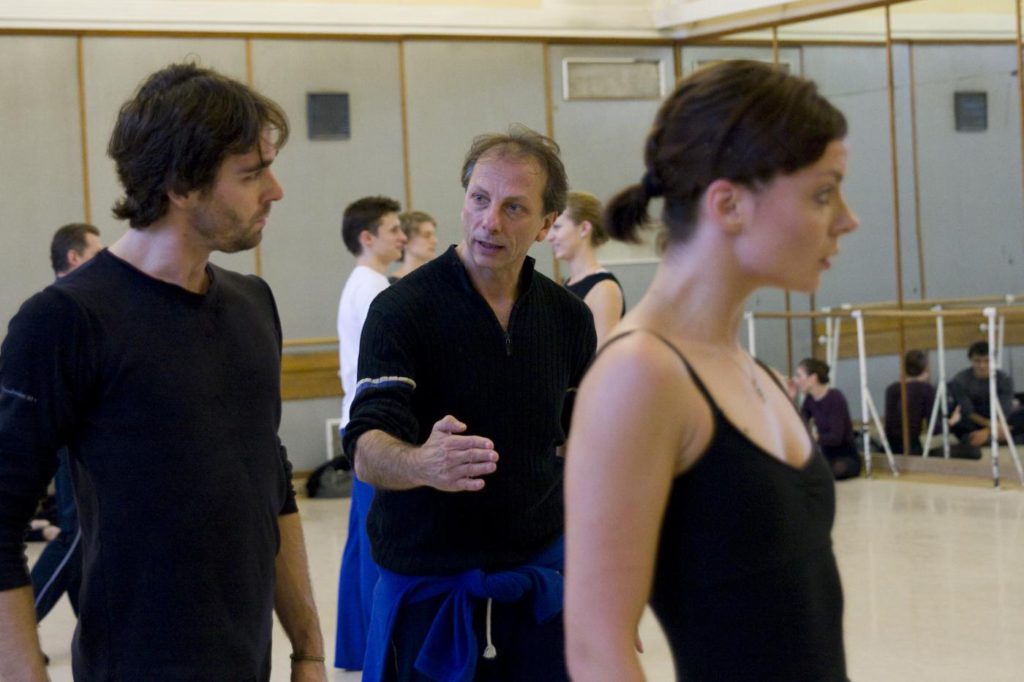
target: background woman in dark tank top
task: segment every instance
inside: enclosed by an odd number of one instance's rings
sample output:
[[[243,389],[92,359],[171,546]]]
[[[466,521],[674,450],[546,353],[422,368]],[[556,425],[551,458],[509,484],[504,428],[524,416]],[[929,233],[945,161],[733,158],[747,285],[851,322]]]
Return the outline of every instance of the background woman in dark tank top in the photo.
[[[598,344],[602,343],[627,310],[620,282],[598,263],[596,249],[609,240],[603,225],[603,210],[600,200],[595,196],[586,192],[572,191],[568,194],[566,208],[558,217],[545,238],[551,244],[555,258],[567,262],[571,274],[562,284],[586,303],[593,314]]]
[[[605,226],[613,238],[636,242],[638,229],[648,223],[648,200],[663,195],[667,248],[649,290],[613,331],[583,382],[576,403],[566,464],[567,546],[566,622],[568,662],[574,680],[642,680],[643,674],[634,646],[638,623],[648,600],[666,633],[680,681],[839,682],[847,680],[842,635],[842,590],[830,540],[835,503],[833,476],[782,386],[736,342],[746,298],[763,285],[811,293],[838,251],[839,239],[858,225],[840,190],[847,159],[845,117],[808,82],[759,62],[731,61],[700,70],[685,79],[659,110],[645,147],[646,175],[609,202]]]

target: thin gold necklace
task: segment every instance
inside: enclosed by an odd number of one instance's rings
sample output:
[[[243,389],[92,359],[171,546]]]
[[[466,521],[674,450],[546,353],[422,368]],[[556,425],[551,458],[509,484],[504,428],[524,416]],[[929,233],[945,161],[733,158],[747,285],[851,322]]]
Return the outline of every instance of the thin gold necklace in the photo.
[[[723,353],[723,355],[736,364],[749,379],[752,387],[762,403],[766,404],[766,396],[756,376],[756,367],[753,358],[744,351],[740,351],[747,359],[749,366],[749,370],[733,356]]]

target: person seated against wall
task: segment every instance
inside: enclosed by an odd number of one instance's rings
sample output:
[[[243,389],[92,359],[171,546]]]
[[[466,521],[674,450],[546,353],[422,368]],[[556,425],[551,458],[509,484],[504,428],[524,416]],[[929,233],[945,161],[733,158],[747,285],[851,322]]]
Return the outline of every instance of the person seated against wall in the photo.
[[[567,289],[585,302],[593,315],[599,346],[626,312],[624,293],[620,284],[614,275],[599,264],[595,250],[609,239],[603,225],[603,208],[599,199],[595,196],[585,192],[569,191],[566,208],[558,217],[545,238],[551,244],[555,258],[568,262],[570,275],[563,283]]]
[[[986,445],[991,439],[991,406],[989,398],[989,374],[991,370],[988,342],[979,340],[970,346],[967,354],[972,366],[956,374],[948,385],[950,395],[960,411],[961,419],[953,430],[959,440],[978,447]],[[997,398],[1013,434],[1018,435],[1024,434],[1024,409],[1014,407],[1013,379],[1002,371],[996,370],[996,386]],[[999,442],[1005,443],[1008,435],[1000,424],[997,433]]]
[[[812,432],[824,456],[829,463],[836,481],[857,476],[860,472],[860,460],[856,449],[854,432],[847,402],[841,391],[829,387],[829,366],[824,362],[815,358],[805,358],[799,363],[794,379],[796,386],[805,397],[800,412],[804,419],[813,425]]]
[[[928,362],[927,354],[923,350],[913,349],[906,352],[904,359],[904,367],[906,378],[907,410],[910,438],[910,455],[922,455],[923,449],[920,434],[926,429],[931,416],[936,396],[936,389],[929,383]],[[900,382],[896,381],[888,386],[885,393],[885,434],[893,453],[902,454],[903,449],[902,420],[902,399]],[[960,410],[957,406],[948,418],[951,427],[960,422]],[[941,433],[941,423],[937,422],[934,433]]]
[[[435,257],[438,243],[436,220],[428,213],[421,211],[408,211],[399,216],[400,226],[407,239],[398,268],[388,276],[388,281],[392,284]]]

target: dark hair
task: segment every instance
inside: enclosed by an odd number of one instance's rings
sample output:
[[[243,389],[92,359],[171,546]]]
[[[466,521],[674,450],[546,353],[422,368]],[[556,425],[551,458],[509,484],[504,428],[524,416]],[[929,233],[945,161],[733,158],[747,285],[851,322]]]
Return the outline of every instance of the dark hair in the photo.
[[[731,60],[699,70],[683,80],[659,110],[645,144],[645,174],[639,184],[625,188],[607,204],[605,227],[614,239],[639,242],[638,229],[651,222],[646,209],[651,198],[664,195],[663,220],[669,231],[668,242],[686,242],[694,229],[700,197],[714,180],[725,178],[754,188],[780,174],[792,173],[820,159],[829,143],[845,137],[848,125],[842,113],[819,94],[814,83],[759,61]]]
[[[928,359],[926,354],[922,350],[912,349],[906,352],[904,360],[904,367],[906,375],[910,377],[917,377],[923,374],[926,370],[928,366]]]
[[[467,189],[470,178],[477,162],[484,154],[493,150],[501,157],[508,156],[515,158],[526,157],[535,159],[546,173],[546,180],[543,196],[543,213],[560,213],[564,210],[568,188],[568,182],[564,166],[560,158],[560,148],[555,141],[520,124],[513,124],[505,134],[497,133],[486,134],[475,137],[463,165],[461,179],[463,189]]]
[[[182,194],[212,187],[221,164],[227,156],[260,149],[260,140],[264,130],[270,127],[276,134],[274,145],[278,150],[286,143],[289,130],[286,114],[275,102],[237,81],[191,63],[171,64],[150,76],[121,108],[107,150],[114,163],[126,196],[114,203],[113,212],[118,219],[127,219],[132,228],[145,228],[158,220],[167,212],[169,191]]]
[[[85,223],[70,223],[59,228],[55,233],[51,241],[50,250],[51,265],[56,276],[67,272],[70,266],[67,259],[67,252],[72,250],[81,255],[87,245],[86,239],[88,234],[99,236],[100,232],[95,226]]]
[[[973,359],[974,357],[987,356],[989,355],[989,346],[987,341],[978,341],[970,345],[967,353],[968,359]]]
[[[382,217],[389,213],[399,213],[401,209],[400,203],[392,198],[381,196],[373,196],[359,199],[347,206],[343,214],[341,228],[341,237],[346,247],[353,255],[358,256],[362,253],[362,246],[359,240],[359,236],[365,229],[376,236]]]
[[[819,382],[824,385],[829,383],[829,373],[830,369],[828,364],[816,358],[809,357],[799,361],[799,366],[804,368],[805,372],[809,375],[813,375],[817,376]]]
[[[599,246],[608,241],[608,235],[604,228],[603,217],[603,208],[599,199],[594,195],[586,192],[576,191],[569,191],[567,198],[566,211],[573,222],[579,224],[585,221],[590,222],[592,228],[590,234],[590,243],[595,247]]]

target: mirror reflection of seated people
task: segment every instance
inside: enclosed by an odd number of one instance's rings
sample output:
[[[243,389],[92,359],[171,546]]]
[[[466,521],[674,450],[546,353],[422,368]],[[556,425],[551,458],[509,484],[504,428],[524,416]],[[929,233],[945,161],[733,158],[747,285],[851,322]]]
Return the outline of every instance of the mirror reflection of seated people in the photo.
[[[936,388],[929,383],[928,358],[926,353],[915,348],[906,352],[904,359],[904,367],[906,378],[907,410],[909,429],[909,455],[921,455],[923,451],[921,433],[927,429],[936,397]],[[885,393],[885,434],[892,452],[896,454],[903,454],[902,400],[900,382],[896,381],[888,386]],[[956,426],[960,419],[960,410],[957,406],[948,417],[950,427]],[[933,435],[942,433],[942,425],[937,420]]]
[[[799,364],[795,374],[795,384],[805,396],[800,412],[805,421],[813,425],[812,432],[832,470],[835,479],[840,480],[855,477],[860,473],[860,461],[856,447],[854,432],[847,402],[841,391],[829,387],[829,364],[814,358],[805,358]]]
[[[956,374],[948,384],[950,396],[960,410],[961,420],[952,430],[960,441],[976,447],[984,446],[991,441],[991,409],[989,397],[989,375],[990,369],[989,344],[983,340],[971,345],[968,351],[971,366]],[[1024,409],[1014,406],[1013,384],[1012,379],[1002,371],[996,370],[996,385],[997,397],[1016,442],[1022,442],[1021,437],[1024,433]],[[1006,443],[1007,434],[1000,424],[997,434],[1000,443]]]

